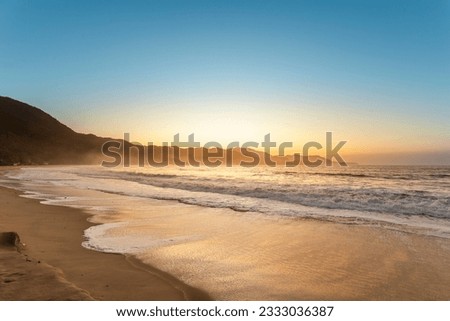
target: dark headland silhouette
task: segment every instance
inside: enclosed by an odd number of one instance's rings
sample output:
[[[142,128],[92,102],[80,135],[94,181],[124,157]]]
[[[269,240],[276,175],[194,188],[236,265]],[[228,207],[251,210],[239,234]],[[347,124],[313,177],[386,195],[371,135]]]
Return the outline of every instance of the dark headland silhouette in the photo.
[[[43,111],[27,104],[7,97],[0,97],[0,165],[29,164],[91,164],[99,162],[101,158],[101,147],[108,138],[101,138],[91,134],[81,134],[74,131]]]
[[[186,148],[154,146],[149,148],[125,142],[121,139],[115,139],[100,137],[90,134],[78,133],[71,129],[40,109],[8,97],[0,97],[0,165],[27,165],[60,164],[99,164],[103,161],[112,160],[102,153],[102,147],[106,142],[116,141],[121,147],[115,151],[129,159],[131,165],[138,164],[144,153],[147,158],[151,157],[160,160],[164,158],[160,155],[167,155],[169,164],[174,164],[174,155],[178,155],[180,161],[187,163],[191,154],[204,165],[206,150],[202,148],[186,149]],[[232,164],[238,164],[242,161],[251,161],[248,154],[257,155],[260,160],[257,165],[264,165],[266,153],[251,149],[237,148],[230,150],[220,150],[223,156],[215,158],[221,160],[224,165],[228,157],[232,157]],[[280,164],[294,159],[293,155],[271,157],[276,163]],[[309,161],[324,160],[324,158],[317,156],[310,156]]]

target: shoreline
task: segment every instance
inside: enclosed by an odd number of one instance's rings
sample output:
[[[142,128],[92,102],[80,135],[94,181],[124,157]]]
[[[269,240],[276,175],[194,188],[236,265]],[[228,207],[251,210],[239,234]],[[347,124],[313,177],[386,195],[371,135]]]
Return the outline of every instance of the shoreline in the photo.
[[[52,269],[60,270],[59,281],[67,284],[86,292],[93,300],[159,300],[210,300],[209,295],[202,290],[193,288],[167,273],[143,263],[133,256],[95,251],[82,247],[83,235],[84,230],[97,224],[87,221],[91,215],[80,209],[51,205],[42,204],[37,200],[20,197],[21,192],[10,188],[0,187],[0,200],[3,205],[0,209],[0,232],[16,232],[25,245],[21,251],[13,254],[19,262],[13,271],[9,271],[9,261],[13,251],[9,249],[0,248],[0,260],[8,262],[2,270],[2,278],[13,273],[30,273],[27,263],[39,262],[39,269],[45,265],[48,273]],[[33,295],[23,296],[19,293],[15,293],[6,300],[33,300]],[[41,300],[56,299],[48,292],[48,299],[36,294],[36,299]],[[60,294],[62,300],[71,299],[70,294],[64,299],[64,294]],[[35,292],[42,292],[38,288]],[[57,281],[55,285],[60,286]]]
[[[40,192],[56,193],[56,201],[50,205],[36,199],[18,196],[24,192],[11,188],[0,188],[0,202],[6,205],[0,208],[0,232],[16,231],[27,245],[25,254],[48,263],[51,267],[62,271],[63,279],[76,289],[89,291],[90,299],[106,300],[211,300],[322,300],[448,300],[450,283],[450,240],[372,226],[342,224],[311,219],[300,219],[262,215],[254,212],[236,212],[230,209],[209,208],[169,201],[109,194],[103,192],[52,186],[48,190],[37,187]],[[103,229],[101,225],[117,222],[126,223],[110,226],[102,237],[90,237],[90,245],[106,252],[91,250],[82,246],[84,231],[90,227]],[[65,199],[67,195],[93,198],[82,209],[60,204],[57,198]],[[89,206],[106,206],[105,215],[89,210]],[[156,241],[159,245],[146,248],[146,239],[142,235],[150,236],[150,244]],[[108,248],[120,253],[137,253],[132,255],[109,253]],[[143,244],[142,251],[134,252],[133,247]],[[59,300],[71,299],[60,295]],[[0,256],[0,272],[3,263]],[[207,289],[208,293],[197,289]]]

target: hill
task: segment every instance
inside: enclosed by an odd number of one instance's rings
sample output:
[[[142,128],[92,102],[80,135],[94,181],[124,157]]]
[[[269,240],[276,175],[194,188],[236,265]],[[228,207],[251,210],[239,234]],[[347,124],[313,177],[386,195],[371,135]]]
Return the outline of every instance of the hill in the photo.
[[[27,164],[90,164],[99,163],[102,157],[101,151],[101,147],[104,142],[108,140],[91,134],[81,134],[74,131],[43,111],[27,104],[7,97],[0,96],[0,165]]]

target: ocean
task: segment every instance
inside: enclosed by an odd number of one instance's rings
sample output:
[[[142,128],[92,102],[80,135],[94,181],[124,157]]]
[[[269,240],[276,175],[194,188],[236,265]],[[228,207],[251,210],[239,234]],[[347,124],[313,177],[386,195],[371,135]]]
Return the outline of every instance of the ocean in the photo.
[[[0,181],[0,185],[21,190],[24,197],[39,199],[42,203],[82,208],[92,214],[90,221],[97,224],[85,231],[84,247],[99,251],[132,255],[177,277],[189,284],[205,289],[218,299],[298,299],[307,293],[311,297],[321,299],[322,280],[311,280],[312,270],[323,268],[325,275],[346,272],[350,260],[357,259],[344,251],[333,259],[321,257],[323,265],[317,266],[317,247],[306,247],[307,240],[324,233],[348,235],[344,243],[359,242],[348,228],[359,226],[373,230],[392,231],[399,242],[409,242],[405,235],[450,239],[450,167],[386,166],[353,166],[346,167],[314,168],[257,167],[253,168],[195,168],[191,167],[143,168],[136,167],[109,169],[92,166],[58,166],[28,167],[8,171]],[[368,262],[367,269],[360,275],[373,273],[371,283],[384,282],[383,274],[388,275],[396,269],[372,271]],[[356,286],[363,293],[368,281],[361,276],[348,284],[349,289]],[[351,295],[352,290],[342,291],[342,298],[361,298]],[[338,230],[323,230],[322,226],[338,226]],[[384,255],[381,247],[377,247],[373,255]],[[302,283],[300,275],[309,275],[310,279]],[[306,264],[305,257],[310,257],[315,266]]]

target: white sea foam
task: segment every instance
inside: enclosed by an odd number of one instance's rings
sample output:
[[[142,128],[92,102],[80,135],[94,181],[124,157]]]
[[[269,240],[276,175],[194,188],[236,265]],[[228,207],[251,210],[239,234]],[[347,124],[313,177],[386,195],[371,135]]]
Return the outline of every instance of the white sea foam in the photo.
[[[132,254],[136,254],[149,249],[186,242],[195,238],[193,237],[176,237],[162,238],[153,236],[148,234],[144,235],[125,233],[121,233],[125,230],[131,230],[128,222],[119,222],[115,223],[107,223],[93,226],[87,229],[84,234],[86,240],[81,244],[86,248],[103,252],[111,253]],[[114,233],[114,231],[119,231],[119,233]]]

